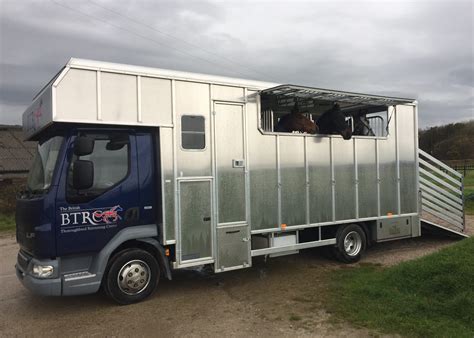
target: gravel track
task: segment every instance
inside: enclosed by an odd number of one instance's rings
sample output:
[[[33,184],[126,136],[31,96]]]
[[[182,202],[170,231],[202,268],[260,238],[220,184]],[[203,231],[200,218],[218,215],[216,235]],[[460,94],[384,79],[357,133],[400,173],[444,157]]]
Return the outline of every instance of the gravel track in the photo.
[[[22,336],[26,335],[47,336],[147,336],[152,335],[165,336],[233,336],[237,337],[252,336],[336,336],[367,337],[378,333],[354,327],[347,323],[335,320],[326,312],[319,296],[325,291],[324,280],[328,272],[345,266],[324,257],[319,250],[304,250],[300,254],[270,259],[266,262],[262,259],[255,260],[252,268],[219,274],[211,274],[197,270],[183,270],[175,272],[173,281],[161,281],[155,294],[148,301],[128,306],[117,306],[101,294],[73,297],[46,298],[33,295],[21,286],[14,273],[14,265],[18,248],[12,235],[1,235],[0,240],[0,280],[3,286],[0,291],[0,336]],[[455,243],[455,239],[426,234],[419,238],[378,244],[369,249],[361,263],[372,263],[388,266],[428,254]],[[474,227],[474,217],[467,218],[470,232]]]

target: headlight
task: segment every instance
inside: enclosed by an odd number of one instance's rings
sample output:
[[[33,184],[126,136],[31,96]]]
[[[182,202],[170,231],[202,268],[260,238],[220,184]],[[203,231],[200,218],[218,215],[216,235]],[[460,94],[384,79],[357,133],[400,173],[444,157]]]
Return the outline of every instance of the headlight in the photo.
[[[33,275],[39,278],[45,278],[49,277],[53,275],[54,270],[53,266],[49,265],[40,265],[34,264],[32,269]]]

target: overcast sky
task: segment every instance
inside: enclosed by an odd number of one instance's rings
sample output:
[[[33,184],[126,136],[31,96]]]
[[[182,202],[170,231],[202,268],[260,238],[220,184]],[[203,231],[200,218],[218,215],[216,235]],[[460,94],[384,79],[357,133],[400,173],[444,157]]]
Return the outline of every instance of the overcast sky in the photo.
[[[38,1],[16,0],[0,0],[0,124],[21,124],[21,115],[33,97],[60,69],[72,57],[189,71],[368,93],[417,98],[419,102],[420,126],[425,127],[474,118],[474,76],[473,1],[442,1],[336,1],[182,1],[164,2],[153,0],[122,1],[112,0],[46,0]]]

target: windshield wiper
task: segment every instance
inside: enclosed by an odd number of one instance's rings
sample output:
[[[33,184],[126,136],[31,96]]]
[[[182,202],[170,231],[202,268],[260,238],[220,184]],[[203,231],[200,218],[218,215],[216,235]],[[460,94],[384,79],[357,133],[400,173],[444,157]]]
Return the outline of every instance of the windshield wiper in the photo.
[[[35,189],[31,190],[32,194],[35,195],[41,195],[47,192],[48,190],[48,188],[44,188],[46,189]]]
[[[20,198],[30,198],[34,196],[42,195],[47,192],[48,189],[31,189],[30,187],[26,186],[26,189],[19,192]]]

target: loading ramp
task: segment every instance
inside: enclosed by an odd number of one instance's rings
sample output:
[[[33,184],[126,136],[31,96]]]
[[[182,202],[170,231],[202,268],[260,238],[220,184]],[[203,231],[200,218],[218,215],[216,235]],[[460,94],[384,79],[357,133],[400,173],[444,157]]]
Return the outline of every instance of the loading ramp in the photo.
[[[463,176],[458,172],[419,148],[419,180],[420,194],[421,224],[423,228],[458,237],[469,237],[466,231],[466,224],[464,208],[464,191]]]

